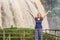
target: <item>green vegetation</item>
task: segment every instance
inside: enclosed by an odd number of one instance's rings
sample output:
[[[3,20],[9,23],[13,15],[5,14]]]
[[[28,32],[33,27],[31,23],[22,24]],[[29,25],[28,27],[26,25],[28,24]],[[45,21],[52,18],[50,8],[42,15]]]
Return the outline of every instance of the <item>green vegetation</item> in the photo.
[[[0,39],[1,40],[3,40],[3,32],[4,30],[5,32],[5,40],[25,40],[23,39],[28,40],[34,40],[34,29],[26,28],[7,28],[3,30],[0,29],[0,32],[1,33],[2,33],[1,35],[0,33],[0,35],[0,38],[1,36],[2,38],[1,37]],[[55,40],[55,36],[51,35],[47,33],[43,33],[43,40],[47,40],[45,39],[50,40]],[[60,40],[59,37],[58,40]]]

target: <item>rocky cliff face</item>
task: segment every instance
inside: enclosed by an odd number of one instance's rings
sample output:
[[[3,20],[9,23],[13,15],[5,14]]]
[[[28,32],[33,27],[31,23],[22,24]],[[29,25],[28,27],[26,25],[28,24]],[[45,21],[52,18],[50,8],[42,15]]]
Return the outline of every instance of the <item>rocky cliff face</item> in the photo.
[[[43,2],[44,8],[45,6],[46,11],[49,10],[53,11],[47,15],[49,16],[47,16],[48,18],[47,17],[48,22],[50,30],[51,29],[60,30],[60,0],[46,0]],[[60,33],[60,32],[58,31],[57,33],[59,37]],[[51,32],[49,33],[53,33],[55,32]]]

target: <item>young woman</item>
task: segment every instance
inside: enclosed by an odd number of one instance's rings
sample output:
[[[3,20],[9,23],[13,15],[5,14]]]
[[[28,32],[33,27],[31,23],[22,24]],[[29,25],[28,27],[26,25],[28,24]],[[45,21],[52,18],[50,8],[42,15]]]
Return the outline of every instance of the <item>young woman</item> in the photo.
[[[35,40],[42,40],[42,22],[45,16],[47,16],[48,12],[46,15],[45,14],[43,18],[40,12],[38,14],[37,12],[37,17],[35,19],[36,24],[35,29]]]

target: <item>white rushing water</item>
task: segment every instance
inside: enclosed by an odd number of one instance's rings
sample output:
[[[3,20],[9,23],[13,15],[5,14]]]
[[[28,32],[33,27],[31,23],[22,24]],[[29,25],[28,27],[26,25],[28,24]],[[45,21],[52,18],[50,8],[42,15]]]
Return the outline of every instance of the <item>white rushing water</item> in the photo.
[[[0,26],[4,28],[10,28],[12,24],[14,26],[18,27],[18,28],[34,28],[35,27],[35,22],[32,16],[31,16],[34,15],[34,18],[38,12],[38,9],[43,15],[45,12],[43,7],[41,3],[39,0],[36,1],[36,0],[0,0],[0,3],[1,5],[0,5]],[[50,28],[48,27],[48,21],[47,21],[47,18],[44,19],[45,21],[43,21],[43,28]],[[30,13],[32,13],[30,14]],[[31,15],[31,14],[33,14]]]

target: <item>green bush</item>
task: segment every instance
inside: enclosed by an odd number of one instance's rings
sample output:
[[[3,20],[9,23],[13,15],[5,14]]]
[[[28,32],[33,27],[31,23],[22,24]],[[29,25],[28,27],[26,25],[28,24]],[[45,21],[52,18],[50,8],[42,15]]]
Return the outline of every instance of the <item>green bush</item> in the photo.
[[[5,35],[6,39],[5,37],[5,40],[25,40],[23,39],[28,40],[34,40],[34,29],[26,28],[7,28],[3,30],[0,30],[0,33],[3,33],[4,30],[6,34]],[[51,35],[47,33],[43,33],[43,40],[47,40],[45,39],[50,40],[55,40],[55,36]],[[3,36],[3,34],[0,34],[0,36],[4,37]],[[0,40],[3,40],[3,38],[0,38]],[[17,37],[18,38],[13,38],[13,37]],[[60,40],[60,38],[57,39]],[[25,33],[25,34],[24,35],[24,33]],[[12,38],[11,39],[11,37],[12,37]]]

